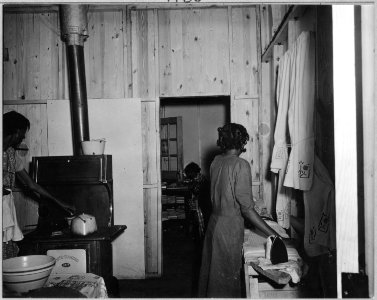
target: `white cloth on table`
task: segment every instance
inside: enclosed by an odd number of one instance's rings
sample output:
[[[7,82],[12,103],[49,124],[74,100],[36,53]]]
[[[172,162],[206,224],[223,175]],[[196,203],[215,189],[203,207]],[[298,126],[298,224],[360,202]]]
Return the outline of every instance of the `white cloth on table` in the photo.
[[[335,189],[329,174],[326,168],[316,155],[314,162],[314,173],[313,184],[311,190],[304,192],[305,220],[304,248],[308,256],[315,256],[327,253],[336,248],[336,234],[335,230],[336,226],[335,222]]]
[[[293,283],[297,283],[299,282],[301,277],[302,277],[302,261],[300,260],[288,260],[288,262],[273,265],[269,259],[263,258],[258,258],[258,265],[261,269],[266,270],[277,270],[282,272],[287,273],[291,276],[292,280]]]
[[[284,183],[285,186],[306,191],[312,187],[314,155],[314,112],[315,90],[315,47],[314,34],[310,32],[304,31],[299,36],[293,46],[296,50],[294,70],[294,78],[290,78],[294,83],[293,88],[290,95],[291,99],[288,111],[288,124],[291,141],[291,151],[289,157]]]
[[[73,274],[51,274],[44,287],[65,287],[73,289],[80,292],[84,295],[89,298],[108,298],[107,290],[104,281],[103,277],[90,273],[77,273]]]

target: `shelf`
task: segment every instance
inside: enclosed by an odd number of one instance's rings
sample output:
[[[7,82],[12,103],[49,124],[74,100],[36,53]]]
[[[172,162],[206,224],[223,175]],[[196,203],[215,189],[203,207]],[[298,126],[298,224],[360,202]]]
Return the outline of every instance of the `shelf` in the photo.
[[[275,45],[277,45],[281,44],[287,40],[288,29],[288,25],[289,21],[294,20],[298,20],[305,12],[307,8],[307,6],[299,5],[293,5],[289,7],[289,8],[278,28],[272,38],[269,44],[265,50],[262,54],[262,62],[269,62],[271,59],[273,53],[273,49]]]

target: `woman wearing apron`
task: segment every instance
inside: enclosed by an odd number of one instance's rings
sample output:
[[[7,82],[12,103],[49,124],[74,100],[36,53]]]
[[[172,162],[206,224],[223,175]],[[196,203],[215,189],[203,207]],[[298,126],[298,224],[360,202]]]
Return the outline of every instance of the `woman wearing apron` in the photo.
[[[57,199],[42,187],[37,184],[28,174],[23,165],[22,161],[18,156],[15,150],[25,138],[26,133],[30,128],[30,123],[28,119],[14,110],[3,115],[3,196],[2,217],[3,239],[2,247],[4,260],[18,255],[18,248],[16,242],[23,239],[23,235],[18,224],[12,191],[14,190],[16,177],[29,189],[40,196],[55,202],[64,209],[72,213],[75,207],[68,205]]]

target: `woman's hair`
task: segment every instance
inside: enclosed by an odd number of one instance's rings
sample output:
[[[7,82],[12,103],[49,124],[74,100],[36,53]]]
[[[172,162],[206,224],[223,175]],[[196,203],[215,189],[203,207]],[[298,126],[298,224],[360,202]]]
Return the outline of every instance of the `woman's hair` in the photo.
[[[198,173],[202,170],[201,169],[196,163],[192,162],[188,164],[184,169],[184,171],[186,174],[193,173],[197,174]]]
[[[29,130],[30,128],[30,121],[25,117],[21,114],[15,111],[11,111],[6,113],[3,115],[3,136],[5,136],[13,134],[17,132],[17,130]]]
[[[249,139],[249,136],[245,127],[239,124],[235,123],[230,123],[218,128],[218,136],[217,144],[221,149],[223,151],[234,149],[241,150],[241,152],[245,152],[246,150],[244,147],[247,143]]]

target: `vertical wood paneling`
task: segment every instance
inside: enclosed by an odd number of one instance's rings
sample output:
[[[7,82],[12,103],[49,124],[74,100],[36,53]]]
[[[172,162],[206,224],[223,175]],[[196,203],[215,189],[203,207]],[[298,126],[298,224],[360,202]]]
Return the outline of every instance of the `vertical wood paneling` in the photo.
[[[57,73],[58,75],[58,62],[59,38],[60,40],[58,29],[58,13],[43,13],[39,15],[40,29],[40,76],[39,74],[40,82],[40,99],[57,99],[58,95],[59,83]]]
[[[335,184],[336,194],[335,198],[336,204],[336,237],[337,259],[338,297],[342,296],[342,272],[359,273],[358,228],[357,162],[356,116],[355,57],[355,39],[354,6],[334,6],[332,9],[333,31],[334,109],[335,180]]]
[[[161,257],[157,260],[158,253],[157,249],[157,245],[161,245],[161,233],[158,231],[162,229],[155,225],[157,221],[160,217],[161,213],[158,207],[156,199],[158,199],[158,188],[144,188],[143,194],[144,204],[144,220],[149,223],[149,226],[145,226],[145,238],[146,242],[145,255],[145,261],[147,274],[149,277],[158,275],[160,270],[159,265]],[[152,244],[155,247],[151,247]]]
[[[142,113],[142,131],[143,153],[143,184],[157,184],[157,158],[156,154],[157,144],[157,134],[156,136],[157,129],[156,127],[159,121],[158,121],[156,113],[157,108],[156,105],[156,101],[142,101],[141,107]]]
[[[147,276],[156,276],[160,275],[162,271],[161,210],[160,201],[161,187],[159,169],[160,149],[158,135],[159,137],[159,104],[158,100],[143,100],[141,108],[142,114],[142,142],[144,198],[144,231],[146,272]],[[154,97],[157,93],[158,88],[156,72],[158,68],[156,57],[158,51],[156,42],[158,33],[156,11],[152,10],[142,10],[140,11],[131,11],[132,61],[132,94],[137,97],[146,98]]]
[[[103,94],[103,70],[102,66],[104,57],[104,48],[103,33],[104,22],[103,18],[104,18],[103,12],[88,12],[88,33],[89,37],[84,44],[85,68],[86,75],[87,89],[88,98],[92,98],[99,95]]]
[[[271,30],[271,34],[274,35],[282,21],[287,11],[288,5],[271,5],[272,25]]]
[[[159,27],[159,52],[160,96],[167,96],[219,95],[229,94],[229,89],[230,81],[228,63],[229,59],[228,40],[228,31],[227,16],[227,9],[184,9],[180,10],[161,10],[158,15]]]
[[[158,46],[159,62],[160,91],[160,95],[168,95],[170,86],[174,91],[176,84],[172,82],[173,80],[171,69],[171,63],[169,62],[170,52],[171,51],[175,53],[174,58],[177,59],[181,55],[183,55],[183,46],[177,49],[177,47],[171,47],[170,36],[173,34],[169,32],[170,27],[175,28],[179,25],[174,24],[174,26],[170,26],[171,22],[170,17],[170,10],[159,10],[158,12],[159,42]],[[178,72],[174,77],[176,82],[182,82],[182,72]]]
[[[40,25],[39,14],[26,14],[24,21],[24,40],[26,41],[25,46],[28,47],[24,49],[23,56],[26,66],[24,70],[23,77],[23,81],[26,83],[25,88],[25,98],[32,100],[37,99],[41,99],[40,85]]]
[[[59,70],[59,54],[61,46],[58,25],[58,15],[55,11],[51,13],[5,13],[4,17],[7,21],[4,25],[4,48],[8,48],[10,61],[4,63],[3,77],[4,79],[4,99],[9,100],[19,100],[23,99],[28,100],[53,99],[57,99],[60,91]]]
[[[257,35],[256,30],[256,18],[255,7],[251,7],[249,8],[232,8],[232,30],[231,45],[232,49],[231,66],[230,70],[232,78],[231,94],[234,96],[242,96],[246,98],[258,95],[258,52],[256,40]]]
[[[15,37],[16,39],[16,59],[17,63],[16,68],[17,75],[13,78],[16,82],[17,94],[17,99],[25,99],[25,91],[24,87],[26,84],[24,77],[26,67],[26,63],[24,58],[24,54],[27,42],[24,38],[24,27],[25,27],[24,23],[25,15],[23,14],[16,14],[16,20],[17,28]],[[4,85],[8,84],[4,82]]]
[[[133,87],[133,93],[134,97],[154,97],[156,93],[155,62],[155,55],[156,49],[155,40],[155,36],[158,32],[156,27],[154,15],[155,11],[151,10],[131,11],[132,33],[131,31],[132,39],[132,65]]]
[[[104,91],[103,98],[120,98],[124,97],[124,86],[123,69],[124,65],[123,56],[123,40],[122,11],[117,11],[115,12],[104,12],[105,27],[104,38],[105,36],[104,43],[105,48],[104,51],[104,61],[103,65],[104,79]]]
[[[66,46],[64,42],[59,39],[58,60],[58,78],[59,86],[58,95],[57,99],[61,99],[65,100],[69,98],[68,81],[66,53]],[[60,26],[58,31],[60,32]],[[85,58],[86,56],[84,52]],[[86,65],[86,61],[85,59],[85,63]]]
[[[260,63],[260,82],[259,93],[261,96],[259,104],[260,104],[259,111],[259,127],[258,131],[260,135],[260,143],[261,159],[260,163],[261,175],[261,190],[262,198],[266,204],[267,210],[271,213],[273,207],[273,196],[272,187],[273,177],[270,171],[270,160],[272,152],[273,142],[273,132],[275,117],[275,110],[273,84],[271,79],[273,78],[272,73],[272,63]],[[257,12],[257,17],[259,17],[260,23],[258,32],[260,32],[259,46],[261,50],[265,42],[269,40],[270,27],[268,14],[269,8],[268,6],[260,7],[259,14]]]
[[[207,89],[212,90],[214,95],[215,93],[222,95],[229,94],[230,85],[228,64],[229,60],[229,49],[228,45],[229,41],[227,16],[228,12],[226,9],[204,9],[202,17],[202,25],[201,30],[204,36],[203,54],[202,54],[204,74],[205,77],[202,83],[202,92],[206,93]]]
[[[133,98],[132,79],[132,51],[131,44],[132,46],[131,23],[131,14],[129,8],[123,8],[123,16],[122,20],[123,26],[123,42],[124,46],[123,51],[123,69],[125,89],[125,98]]]
[[[17,15],[11,14],[4,14],[3,39],[3,46],[8,49],[9,61],[3,61],[3,99],[17,99],[17,64],[20,61],[17,56],[17,41],[16,37],[17,27]]]
[[[246,146],[246,152],[240,156],[245,159],[250,163],[252,171],[252,175],[253,181],[260,181],[260,176],[259,141],[258,124],[259,120],[258,115],[259,107],[258,102],[259,98],[255,98],[251,99],[236,99],[231,102],[231,118],[232,122],[238,123],[243,125],[247,130],[250,138],[248,143]]]
[[[158,99],[149,99],[151,100],[142,101],[141,106],[142,112],[141,116],[142,124],[142,140],[143,162],[143,185],[144,215],[145,265],[146,277],[155,277],[161,276],[163,259],[162,254],[162,235],[161,212],[161,195],[160,160],[160,145],[159,132],[160,128],[159,111],[160,104]],[[157,16],[155,11],[153,19],[149,19],[151,24],[157,25]],[[153,60],[154,66],[155,75],[158,69],[156,60]],[[154,41],[158,40],[155,33]],[[157,83],[154,88],[157,89]]]
[[[201,16],[202,10],[189,10],[184,12],[183,19],[183,58],[184,78],[184,82],[181,83],[185,91],[187,93],[186,91],[192,91],[192,94],[198,94],[198,91],[202,91],[201,81],[202,83],[203,67],[203,59],[201,49],[201,45],[204,41],[200,28]]]
[[[117,10],[115,11],[97,11],[88,13],[88,31],[89,37],[84,44],[86,76],[88,98],[123,98],[125,93],[124,91],[125,87],[123,67],[124,69],[124,53],[123,48],[125,35],[123,29],[123,10]]]
[[[262,52],[264,52],[270,42],[270,41],[272,37],[271,31],[272,23],[272,17],[271,6],[269,5],[262,5],[261,7],[260,5],[261,25],[261,38],[260,40]]]
[[[259,135],[258,131],[259,127],[259,72],[260,50],[257,43],[257,24],[255,7],[249,7],[245,8],[231,8],[230,13],[231,13],[230,20],[231,36],[229,40],[231,57],[230,58],[231,94],[231,121],[237,123],[244,125],[248,132],[250,137],[250,141],[247,145],[247,151],[240,156],[244,158],[251,164],[253,182],[256,182],[253,186],[253,196],[258,199],[261,199],[261,176]]]

